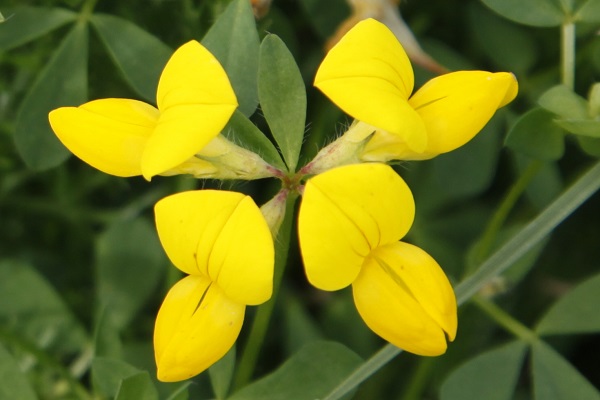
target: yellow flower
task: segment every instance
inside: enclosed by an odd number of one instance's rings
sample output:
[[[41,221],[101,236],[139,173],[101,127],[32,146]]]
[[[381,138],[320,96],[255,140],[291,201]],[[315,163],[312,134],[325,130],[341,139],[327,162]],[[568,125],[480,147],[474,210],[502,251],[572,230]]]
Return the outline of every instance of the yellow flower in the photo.
[[[143,175],[147,180],[155,175],[164,173],[188,161],[220,133],[238,105],[236,97],[226,74],[222,67],[213,55],[197,41],[190,41],[176,50],[166,65],[161,75],[157,92],[157,108],[138,100],[112,98],[91,101],[78,107],[64,107],[52,111],[49,116],[51,126],[57,136],[70,151],[90,165],[108,174],[124,177]],[[210,169],[211,165],[206,161],[194,159],[196,169],[204,166]]]
[[[325,290],[339,290],[351,284],[355,303],[365,323],[376,333],[389,342],[412,353],[431,356],[444,353],[447,347],[446,336],[452,342],[457,330],[457,304],[451,285],[440,267],[432,257],[418,247],[399,241],[408,232],[414,219],[415,207],[413,197],[407,185],[389,166],[378,163],[351,165],[335,168],[311,178],[306,184],[299,213],[298,229],[301,252],[308,280],[316,287]]]
[[[259,209],[251,198],[240,193],[210,190],[180,192],[160,200],[155,207],[156,225],[161,243],[172,263],[188,275],[172,287],[165,299],[157,316],[154,336],[155,356],[158,369],[158,379],[162,381],[175,381],[189,378],[200,373],[226,354],[238,337],[243,322],[246,305],[258,305],[268,300],[272,294],[274,259],[274,247],[270,230]]]
[[[480,131],[498,109],[516,98],[518,87],[514,74],[504,72],[496,73],[481,71],[461,71],[445,74],[431,80],[411,96],[414,84],[413,71],[408,57],[392,32],[384,24],[372,19],[367,19],[356,24],[326,56],[316,74],[314,85],[350,116],[371,127],[370,132],[375,132],[362,150],[361,157],[362,161],[419,160],[431,158],[464,145]]]

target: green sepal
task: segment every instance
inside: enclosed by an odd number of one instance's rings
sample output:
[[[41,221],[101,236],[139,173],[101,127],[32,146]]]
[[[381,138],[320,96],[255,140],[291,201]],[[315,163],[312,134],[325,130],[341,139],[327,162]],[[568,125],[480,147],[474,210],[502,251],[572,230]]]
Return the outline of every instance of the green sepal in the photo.
[[[278,151],[270,140],[240,111],[236,110],[225,127],[222,132],[225,137],[234,143],[257,154],[265,160],[269,164],[280,169],[285,169],[285,166]]]

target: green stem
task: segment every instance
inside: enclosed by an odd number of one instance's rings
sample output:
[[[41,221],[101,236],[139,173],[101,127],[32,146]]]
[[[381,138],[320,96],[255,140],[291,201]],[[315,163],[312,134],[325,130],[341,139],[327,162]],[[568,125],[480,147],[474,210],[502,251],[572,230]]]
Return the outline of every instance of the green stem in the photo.
[[[435,365],[435,359],[430,357],[423,357],[425,358],[420,358],[419,363],[414,373],[409,382],[410,382],[400,400],[419,400],[423,398],[423,392],[429,381],[429,377]]]
[[[238,364],[233,386],[234,390],[239,389],[244,386],[249,382],[253,375],[258,357],[264,341],[269,323],[274,310],[276,299],[283,276],[283,273],[287,262],[287,258],[290,242],[291,230],[293,226],[294,205],[297,195],[291,194],[287,200],[285,219],[280,228],[276,241],[276,254],[273,295],[270,300],[259,307],[256,314],[246,343]]]
[[[476,305],[501,326],[521,340],[531,344],[535,343],[538,339],[537,335],[523,324],[522,324],[490,300],[486,299],[481,296],[474,296],[472,299],[475,305]]]
[[[476,272],[456,286],[455,291],[458,304],[463,304],[476,294],[481,288],[508,268],[528,251],[537,244],[600,188],[600,162],[597,162],[580,178],[556,199],[542,212],[508,241],[482,264]],[[335,389],[322,400],[337,400],[354,389],[391,360],[402,351],[391,344],[387,344],[344,379]]]
[[[79,14],[79,22],[81,23],[85,23],[89,20],[92,15],[93,11],[98,0],[87,0],[83,5]]]
[[[39,363],[57,372],[68,384],[76,398],[83,400],[92,400],[92,396],[83,385],[76,380],[69,371],[58,361],[35,344],[20,336],[14,334],[7,330],[0,328],[0,336],[1,342],[9,343],[34,356]]]
[[[475,257],[473,266],[480,264],[490,253],[499,232],[516,203],[543,165],[540,160],[534,160],[528,166],[511,188],[504,198],[486,227]],[[472,268],[466,268],[466,275],[472,272]]]
[[[561,41],[562,63],[561,76],[562,74],[562,83],[572,90],[574,89],[575,73],[575,24],[569,20],[563,23],[561,27]]]

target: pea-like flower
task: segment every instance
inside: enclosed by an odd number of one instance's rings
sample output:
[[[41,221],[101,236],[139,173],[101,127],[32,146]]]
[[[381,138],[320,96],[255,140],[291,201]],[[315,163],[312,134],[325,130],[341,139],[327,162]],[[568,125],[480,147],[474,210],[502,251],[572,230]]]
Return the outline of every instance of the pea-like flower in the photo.
[[[75,155],[92,166],[108,174],[124,177],[142,175],[147,179],[159,174],[190,173],[210,176],[216,168],[205,160],[193,157],[219,135],[238,105],[236,96],[224,70],[215,57],[197,41],[190,41],[177,49],[167,63],[160,77],[157,92],[157,107],[137,100],[116,98],[94,100],[77,107],[63,107],[52,111],[49,115],[51,127],[62,143]]]
[[[310,283],[319,289],[333,291],[352,285],[354,302],[365,323],[377,334],[394,345],[415,354],[432,356],[444,353],[447,347],[446,337],[452,342],[457,330],[457,304],[451,285],[437,262],[419,247],[400,241],[410,229],[414,218],[415,208],[413,197],[406,183],[388,165],[377,163],[349,165],[335,168],[311,178],[306,184],[299,213],[298,229],[301,252],[307,277]]]
[[[317,71],[314,84],[340,108],[359,122],[358,129],[351,129],[352,141],[369,138],[358,157],[363,161],[418,160],[428,159],[462,146],[474,137],[485,125],[498,109],[515,99],[518,89],[518,84],[513,74],[505,72],[494,73],[483,71],[457,71],[433,78],[413,94],[414,78],[412,67],[404,50],[392,32],[384,24],[372,19],[366,19],[355,25],[328,53]]]
[[[158,379],[165,381],[175,381],[189,378],[200,373],[226,354],[237,338],[242,326],[246,305],[258,305],[268,300],[272,295],[274,260],[274,248],[271,233],[262,213],[251,198],[240,193],[214,190],[204,190],[178,193],[160,200],[155,207],[156,226],[162,246],[173,264],[188,275],[173,286],[165,298],[157,316],[154,336],[155,356],[158,369]]]

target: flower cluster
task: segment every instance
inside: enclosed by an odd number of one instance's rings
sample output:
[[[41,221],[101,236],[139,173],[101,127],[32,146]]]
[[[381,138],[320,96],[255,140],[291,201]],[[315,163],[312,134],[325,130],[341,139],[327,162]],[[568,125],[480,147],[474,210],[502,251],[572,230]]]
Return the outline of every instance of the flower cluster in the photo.
[[[298,235],[306,276],[312,285],[327,292],[351,286],[355,303],[363,320],[374,332],[391,343],[415,354],[432,356],[444,353],[457,331],[457,308],[452,286],[436,261],[419,247],[402,241],[413,223],[416,207],[409,187],[386,162],[394,160],[424,160],[458,148],[474,137],[497,111],[517,96],[517,84],[513,74],[478,71],[459,71],[434,78],[413,94],[414,79],[410,60],[393,34],[382,24],[370,18],[357,24],[328,52],[316,75],[314,85],[355,120],[346,133],[319,152],[315,158],[297,171],[280,171],[263,160],[256,154],[232,143],[220,134],[237,107],[237,98],[221,65],[200,43],[192,41],[177,49],[162,72],[157,92],[157,107],[130,99],[104,99],[52,111],[49,117],[52,128],[63,144],[82,160],[105,173],[124,177],[140,175],[149,180],[156,175],[190,174],[199,178],[236,179],[280,178],[283,187],[276,197],[260,209],[249,196],[230,191],[202,190],[178,193],[161,200],[155,206],[156,227],[162,244],[171,262],[187,275],[170,289],[157,315],[154,341],[159,380],[170,381],[185,379],[198,374],[222,357],[233,345],[240,332],[246,306],[263,304],[273,294],[274,240],[285,209],[285,199],[291,191],[302,195],[298,218]]]

